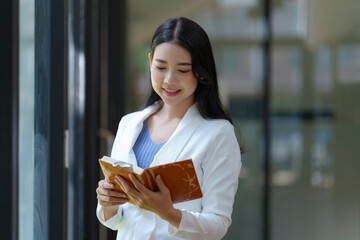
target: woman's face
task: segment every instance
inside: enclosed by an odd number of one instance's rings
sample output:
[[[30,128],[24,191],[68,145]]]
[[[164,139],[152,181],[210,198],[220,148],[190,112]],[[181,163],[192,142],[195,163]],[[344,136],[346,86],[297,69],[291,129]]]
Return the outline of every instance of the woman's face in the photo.
[[[149,53],[152,88],[161,98],[166,105],[188,108],[194,103],[194,95],[197,85],[197,80],[194,75],[192,69],[192,59],[190,53],[184,48],[173,42],[166,42],[156,46],[152,60]]]

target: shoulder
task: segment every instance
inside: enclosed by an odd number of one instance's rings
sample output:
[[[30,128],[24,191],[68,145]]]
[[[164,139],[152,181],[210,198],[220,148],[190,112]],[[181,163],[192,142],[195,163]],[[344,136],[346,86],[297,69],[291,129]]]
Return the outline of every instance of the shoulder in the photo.
[[[123,116],[120,121],[118,125],[118,130],[122,129],[126,126],[128,126],[128,124],[134,122],[135,119],[139,118],[139,117],[141,113],[141,111],[137,111],[135,112],[129,113]]]
[[[194,104],[188,111],[185,115],[184,118],[184,122],[186,122],[187,126],[192,126],[197,125],[196,134],[196,135],[200,135],[206,138],[207,139],[216,138],[216,137],[221,135],[233,137],[235,134],[233,125],[227,120],[225,119],[219,119],[205,118],[201,115],[199,110],[198,109],[197,105]]]
[[[211,132],[215,134],[226,133],[234,133],[234,128],[232,124],[227,120],[223,119],[203,119],[201,126],[200,124],[200,128],[212,129],[211,130]]]
[[[205,143],[206,142],[211,145],[227,144],[231,143],[231,145],[238,145],[234,129],[234,127],[228,120],[222,119],[203,119],[199,125],[197,129],[195,134],[197,135],[199,139],[197,139],[203,143]]]
[[[132,112],[127,114],[122,117],[121,121],[126,121],[133,120],[131,119],[138,117],[136,116],[140,116],[143,110],[139,110],[139,111]]]
[[[204,129],[208,131],[208,133],[210,133],[210,129],[212,133],[216,132],[220,132],[225,129],[228,131],[232,131],[234,130],[233,126],[229,121],[225,119],[221,119],[205,118],[201,115],[197,104],[194,104],[188,111],[185,116],[184,119],[186,118],[186,122],[190,124],[194,124],[194,122],[199,122],[199,129]]]
[[[134,121],[143,120],[146,118],[158,109],[161,105],[161,103],[160,102],[156,102],[156,103],[141,110],[130,113],[123,116],[120,122],[121,125],[121,122],[130,122]]]

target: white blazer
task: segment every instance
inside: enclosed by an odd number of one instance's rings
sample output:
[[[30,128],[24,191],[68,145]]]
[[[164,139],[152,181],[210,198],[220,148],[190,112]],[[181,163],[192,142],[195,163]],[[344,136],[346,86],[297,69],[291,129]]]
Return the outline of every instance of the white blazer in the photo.
[[[203,198],[177,204],[173,206],[182,211],[182,217],[179,229],[163,220],[153,213],[139,208],[129,203],[120,206],[117,214],[105,222],[102,209],[98,203],[97,214],[100,223],[112,229],[118,231],[117,240],[144,240],[153,239],[157,240],[172,239],[196,239],[217,240],[223,237],[231,223],[231,215],[238,184],[238,179],[241,167],[241,157],[238,143],[235,136],[233,126],[226,120],[204,119],[200,114],[195,103],[186,113],[173,134],[155,156],[151,166],[192,158],[203,194]],[[139,112],[132,113],[123,117],[119,124],[119,126],[112,150],[112,157],[124,161],[137,165],[137,161],[132,148],[143,126],[143,121],[160,108],[163,102],[159,102]]]

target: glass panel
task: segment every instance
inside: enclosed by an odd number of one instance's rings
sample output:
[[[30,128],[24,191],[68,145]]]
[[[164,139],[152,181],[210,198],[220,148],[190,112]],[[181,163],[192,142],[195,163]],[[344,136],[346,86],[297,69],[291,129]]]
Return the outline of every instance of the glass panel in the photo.
[[[240,40],[236,40],[239,41],[239,46],[233,46],[225,44],[219,46],[215,44],[216,59],[218,70],[219,82],[222,96],[230,114],[233,119],[239,142],[245,146],[247,152],[242,157],[243,165],[237,194],[232,217],[233,222],[227,234],[224,239],[262,239],[262,225],[263,187],[261,181],[263,166],[261,161],[262,157],[260,153],[262,134],[262,123],[260,119],[261,99],[261,79],[262,73],[261,69],[262,57],[261,47],[254,42],[245,44]]]
[[[19,109],[19,190],[19,239],[22,240],[32,239],[34,235],[34,66],[34,51],[35,47],[34,36],[34,31],[35,27],[34,22],[34,8],[35,4],[34,0],[21,0],[19,3],[19,22],[20,26],[19,33],[19,88],[19,100],[20,104]]]
[[[360,214],[359,210],[360,190],[357,184],[360,179],[359,165],[360,147],[360,40],[359,32],[360,18],[360,1],[317,0],[313,1],[299,0],[288,1],[274,1],[273,14],[274,39],[272,75],[271,132],[272,136],[271,149],[271,239],[281,240],[320,239],[333,240],[342,239],[347,240],[360,239]]]
[[[342,83],[346,84],[359,83],[360,79],[360,67],[359,69],[360,63],[360,47],[358,43],[348,44],[345,43],[338,46],[338,59],[337,59],[339,66],[339,81]]]
[[[272,103],[271,103],[273,111],[287,111],[300,110],[304,103],[302,100],[301,90],[303,87],[303,76],[302,67],[303,67],[301,50],[298,46],[290,45],[280,46],[282,45],[277,45],[273,47],[272,54],[272,75],[271,79],[272,83],[272,87],[271,91],[273,92]]]
[[[316,92],[320,92],[322,95],[327,93],[331,93],[333,90],[333,78],[331,70],[331,63],[332,55],[330,47],[323,45],[325,46],[320,46],[316,49],[314,49],[314,64],[313,77],[314,87]]]
[[[272,146],[271,150],[272,168],[272,175],[271,180],[273,186],[293,186],[299,183],[301,175],[301,163],[303,150],[304,138],[302,131],[302,121],[297,117],[293,117],[291,118],[286,116],[284,117],[273,117],[272,120],[273,124],[271,129],[272,133],[271,138]]]
[[[282,0],[278,1],[274,0],[273,3],[272,15],[273,29],[273,33],[276,38],[283,38],[281,37],[290,38],[288,37],[295,38],[301,38],[305,36],[306,32],[306,0],[294,0],[286,1]]]

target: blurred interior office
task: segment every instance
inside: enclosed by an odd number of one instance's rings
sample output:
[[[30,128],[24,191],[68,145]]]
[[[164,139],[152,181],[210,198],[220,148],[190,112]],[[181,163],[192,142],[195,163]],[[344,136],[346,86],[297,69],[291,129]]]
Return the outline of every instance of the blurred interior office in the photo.
[[[72,239],[113,240],[117,233],[100,226],[95,215],[97,182],[102,178],[97,158],[109,154],[119,121],[124,114],[143,108],[150,86],[147,54],[152,35],[157,26],[169,17],[184,16],[197,21],[209,35],[215,55],[222,99],[235,124],[239,143],[247,150],[242,156],[243,164],[232,217],[233,221],[224,239],[265,240],[360,240],[360,0],[122,0],[1,0],[0,7],[0,71],[1,182],[1,239],[18,240]]]

